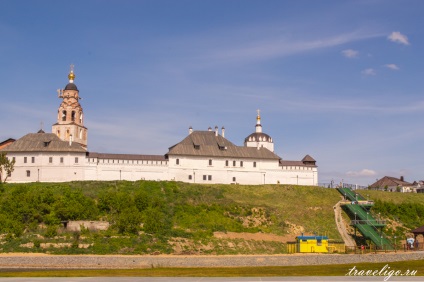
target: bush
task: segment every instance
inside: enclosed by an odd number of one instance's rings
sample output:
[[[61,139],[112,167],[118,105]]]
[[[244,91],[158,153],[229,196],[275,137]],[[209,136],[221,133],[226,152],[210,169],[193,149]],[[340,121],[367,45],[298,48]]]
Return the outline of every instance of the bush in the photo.
[[[45,233],[45,237],[52,238],[56,236],[57,236],[57,226],[53,225],[49,226],[48,226]]]
[[[116,223],[115,223],[119,233],[124,234],[137,234],[140,227],[141,220],[141,216],[137,208],[133,207],[131,207],[124,210],[117,216]]]
[[[150,207],[145,211],[144,218],[145,218],[144,223],[144,231],[147,233],[156,234],[165,233],[170,230],[169,229],[167,230],[165,214],[158,208],[154,208]]]
[[[41,241],[37,239],[33,241],[34,247],[35,248],[39,249],[41,245]]]

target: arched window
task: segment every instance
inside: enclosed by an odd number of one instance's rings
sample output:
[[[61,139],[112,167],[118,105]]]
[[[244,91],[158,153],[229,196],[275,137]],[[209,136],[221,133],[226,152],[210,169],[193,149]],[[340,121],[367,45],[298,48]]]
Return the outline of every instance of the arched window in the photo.
[[[66,110],[63,110],[62,113],[62,121],[66,121],[66,117],[67,113]]]
[[[75,115],[76,117],[75,111],[72,111],[71,116],[71,121],[75,121]]]

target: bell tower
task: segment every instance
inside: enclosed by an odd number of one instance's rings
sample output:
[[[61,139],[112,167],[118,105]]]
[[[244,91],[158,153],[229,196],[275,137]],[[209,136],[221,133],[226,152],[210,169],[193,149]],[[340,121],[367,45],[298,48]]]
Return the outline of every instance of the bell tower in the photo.
[[[84,121],[83,110],[79,102],[80,99],[78,87],[74,84],[75,77],[73,64],[71,65],[70,72],[68,76],[69,82],[64,89],[58,89],[58,97],[63,99],[58,110],[57,122],[52,127],[52,133],[56,134],[61,139],[70,143],[74,142],[79,143],[82,147],[87,148],[87,133],[88,129],[84,126]]]

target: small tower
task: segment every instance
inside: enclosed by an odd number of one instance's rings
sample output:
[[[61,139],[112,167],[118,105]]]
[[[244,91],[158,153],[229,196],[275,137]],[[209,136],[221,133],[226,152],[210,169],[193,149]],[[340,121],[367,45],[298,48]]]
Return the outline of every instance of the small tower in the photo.
[[[58,97],[63,100],[59,107],[58,111],[57,122],[52,127],[52,133],[56,134],[61,139],[70,143],[74,142],[78,143],[85,148],[87,148],[87,129],[84,125],[83,121],[83,110],[79,102],[79,91],[77,87],[74,83],[75,76],[72,64],[71,66],[70,72],[68,76],[69,82],[64,89],[58,89]]]
[[[274,152],[274,144],[272,138],[267,134],[262,132],[262,127],[261,123],[260,110],[257,110],[256,124],[255,128],[255,132],[246,137],[244,143],[245,147],[255,147],[259,149],[263,147],[264,148],[266,148],[272,152]]]

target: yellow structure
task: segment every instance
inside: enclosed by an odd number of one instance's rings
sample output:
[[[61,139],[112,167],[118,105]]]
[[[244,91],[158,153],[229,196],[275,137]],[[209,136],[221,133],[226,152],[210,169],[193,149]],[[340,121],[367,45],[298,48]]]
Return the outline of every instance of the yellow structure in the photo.
[[[328,243],[328,237],[326,236],[302,236],[304,235],[296,237],[297,243],[297,252],[300,253],[325,253],[329,252]]]

